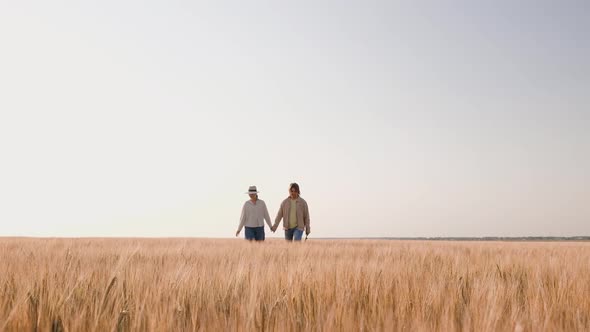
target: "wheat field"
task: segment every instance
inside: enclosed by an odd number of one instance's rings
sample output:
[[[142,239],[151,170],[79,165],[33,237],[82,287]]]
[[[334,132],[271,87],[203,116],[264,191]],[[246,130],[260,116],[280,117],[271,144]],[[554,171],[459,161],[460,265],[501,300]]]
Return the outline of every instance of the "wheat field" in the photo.
[[[307,330],[314,331],[584,331],[590,331],[590,243],[465,242],[362,240],[312,240],[298,244],[273,239],[259,244],[235,239],[52,239],[0,238],[0,331],[223,331],[260,330],[283,331]]]

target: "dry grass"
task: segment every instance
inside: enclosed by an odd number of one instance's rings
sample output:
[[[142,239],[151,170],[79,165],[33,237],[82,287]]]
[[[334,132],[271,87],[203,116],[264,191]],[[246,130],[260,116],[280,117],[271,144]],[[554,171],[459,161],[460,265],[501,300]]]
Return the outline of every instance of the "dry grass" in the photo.
[[[0,239],[0,330],[128,331],[237,330],[375,330],[570,331],[590,331],[590,243],[472,243],[345,240],[339,241],[311,241],[301,244],[289,244],[276,240],[260,244],[236,240],[159,239]]]

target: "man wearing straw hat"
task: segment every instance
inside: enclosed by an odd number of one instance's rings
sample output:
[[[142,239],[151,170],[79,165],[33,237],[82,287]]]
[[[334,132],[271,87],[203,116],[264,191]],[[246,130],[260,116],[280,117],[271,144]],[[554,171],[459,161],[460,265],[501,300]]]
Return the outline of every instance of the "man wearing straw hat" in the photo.
[[[244,203],[242,210],[239,227],[236,233],[236,238],[245,225],[245,238],[248,240],[265,241],[264,222],[265,219],[270,228],[272,228],[270,217],[265,202],[262,200],[258,199],[258,193],[256,186],[250,186],[248,192],[250,199]]]

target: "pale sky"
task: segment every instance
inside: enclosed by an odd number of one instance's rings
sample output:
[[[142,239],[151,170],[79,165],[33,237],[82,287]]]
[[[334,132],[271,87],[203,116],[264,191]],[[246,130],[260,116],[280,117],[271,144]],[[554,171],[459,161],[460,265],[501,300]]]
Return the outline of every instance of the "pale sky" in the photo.
[[[590,236],[590,1],[46,1],[0,1],[0,236],[146,236],[233,237],[249,185],[257,185],[273,219],[290,182],[298,182],[310,208],[312,235],[318,237],[447,236]],[[271,235],[267,228],[267,237],[282,237],[282,231]]]

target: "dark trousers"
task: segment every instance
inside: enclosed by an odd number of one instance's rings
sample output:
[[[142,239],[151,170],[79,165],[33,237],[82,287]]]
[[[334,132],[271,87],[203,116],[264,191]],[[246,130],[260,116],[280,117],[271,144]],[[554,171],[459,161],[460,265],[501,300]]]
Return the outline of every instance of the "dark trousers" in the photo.
[[[249,240],[264,241],[265,239],[265,235],[264,226],[260,227],[247,227],[246,225],[245,230],[245,239]]]

